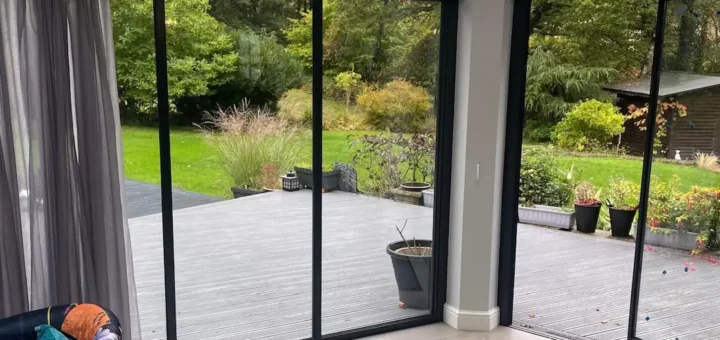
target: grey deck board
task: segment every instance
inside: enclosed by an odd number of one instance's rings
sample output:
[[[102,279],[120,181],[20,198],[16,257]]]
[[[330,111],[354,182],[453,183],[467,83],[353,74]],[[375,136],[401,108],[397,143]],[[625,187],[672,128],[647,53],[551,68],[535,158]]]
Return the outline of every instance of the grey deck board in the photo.
[[[160,186],[158,185],[131,180],[125,179],[126,212],[128,218],[133,218],[160,213],[161,211],[161,197]],[[192,192],[180,189],[173,189],[173,209],[182,209],[205,204],[217,202],[223,199],[211,196]]]
[[[634,251],[634,243],[625,241],[524,225],[519,225],[515,292],[514,323],[580,339],[614,340],[626,338]],[[720,337],[720,299],[711,293],[719,288],[720,267],[697,258],[692,258],[689,253],[656,247],[656,251],[646,251],[644,255],[638,328],[638,336],[644,340],[665,339],[712,339]],[[684,272],[683,265],[685,261],[694,263],[697,272]]]
[[[176,278],[179,339],[292,339],[309,337],[311,323],[311,196],[309,190],[294,193],[276,192],[230,201],[184,192],[176,197],[175,214]],[[615,340],[626,336],[635,243],[523,225],[519,225],[514,318],[516,324],[549,330],[578,339]],[[432,234],[432,209],[346,193],[323,194],[323,332],[330,333],[420,315],[427,312],[397,308],[397,290],[390,261],[385,246],[398,238],[395,226],[408,220],[407,237],[430,238]],[[658,252],[645,252],[638,332],[643,339],[720,339],[720,299],[710,294],[719,287],[720,267],[690,257],[687,253],[658,248]],[[159,189],[150,185],[128,183],[128,205],[137,207],[130,222],[142,339],[165,339],[164,290],[161,220],[159,213]],[[694,262],[697,272],[685,273],[681,267],[685,261]],[[143,196],[155,190],[157,196]]]
[[[308,190],[293,193],[275,192],[251,197],[196,206],[175,211],[176,292],[178,315],[178,333],[180,339],[291,339],[309,337],[311,328],[311,224],[311,195]],[[323,195],[323,331],[327,333],[426,314],[427,311],[398,308],[397,289],[389,256],[384,252],[387,244],[399,238],[394,227],[408,221],[405,237],[431,238],[433,209],[359,195],[333,192]],[[165,339],[164,290],[161,219],[158,214],[130,219],[130,224],[142,335],[143,339]]]

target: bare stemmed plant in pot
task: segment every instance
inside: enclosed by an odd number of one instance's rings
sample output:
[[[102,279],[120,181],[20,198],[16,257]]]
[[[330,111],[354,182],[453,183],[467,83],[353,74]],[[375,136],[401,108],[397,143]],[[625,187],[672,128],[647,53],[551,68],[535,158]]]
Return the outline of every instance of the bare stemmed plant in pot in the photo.
[[[574,202],[576,217],[577,230],[584,233],[594,233],[596,229],[602,203],[599,200],[600,190],[596,190],[592,183],[584,182],[575,187],[575,197]]]
[[[606,203],[609,209],[610,222],[611,226],[611,234],[615,237],[629,237],[631,228],[637,211],[639,196],[639,185],[622,177],[618,176],[609,180],[609,192],[606,199]]]
[[[398,140],[398,145],[404,149],[401,155],[401,162],[408,164],[402,179],[410,179],[410,181],[404,181],[401,185],[402,189],[410,191],[422,191],[430,188],[433,175],[434,167],[435,140],[434,135],[417,133],[408,138],[402,138]]]
[[[433,246],[431,240],[407,239],[403,233],[407,225],[407,219],[402,228],[395,226],[402,240],[391,243],[387,246],[387,252],[391,258],[399,293],[399,304],[402,308],[425,309],[430,309],[430,295],[432,291],[431,269],[432,265],[432,252]]]

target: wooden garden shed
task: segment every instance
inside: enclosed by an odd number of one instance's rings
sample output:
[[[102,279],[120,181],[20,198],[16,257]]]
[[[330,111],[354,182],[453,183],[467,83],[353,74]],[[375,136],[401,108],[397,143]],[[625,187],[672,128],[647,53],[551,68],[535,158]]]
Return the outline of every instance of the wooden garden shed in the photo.
[[[720,154],[720,77],[676,72],[664,72],[661,77],[661,87],[659,93],[660,101],[676,100],[687,107],[687,117],[672,117],[673,113],[667,111],[665,117],[668,121],[666,128],[667,135],[662,140],[664,155],[668,158],[674,158],[678,149],[683,159],[691,159],[696,152]],[[650,87],[650,77],[645,77],[633,82],[608,85],[604,89],[617,95],[617,103],[623,114],[627,114],[629,105],[644,107],[648,102]],[[642,155],[646,131],[642,131],[629,119],[625,124],[626,130],[622,137],[622,144],[630,154]]]

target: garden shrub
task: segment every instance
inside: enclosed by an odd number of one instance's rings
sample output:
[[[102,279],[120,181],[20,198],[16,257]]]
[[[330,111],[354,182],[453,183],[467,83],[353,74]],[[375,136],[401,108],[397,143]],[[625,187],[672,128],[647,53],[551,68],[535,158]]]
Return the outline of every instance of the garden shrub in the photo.
[[[552,148],[538,147],[523,150],[520,174],[520,204],[525,206],[540,205],[545,205],[561,207],[568,205],[570,196],[572,195],[572,186],[560,169]]]
[[[217,147],[221,164],[225,171],[232,179],[234,186],[243,188],[260,189],[269,184],[268,178],[277,178],[292,168],[300,159],[301,144],[296,129],[285,121],[276,117],[268,110],[264,108],[251,107],[248,101],[243,101],[242,105],[206,114],[206,119],[201,126],[208,141]]]
[[[705,188],[693,187],[688,193],[679,193],[679,179],[677,175],[667,182],[659,181],[657,177],[652,178],[648,211],[648,225],[652,231],[659,232],[657,228],[669,229],[688,232],[699,233],[697,241],[698,246],[693,252],[698,253],[708,249],[717,249],[720,245],[717,235],[720,230],[720,188]]]
[[[379,134],[368,134],[351,139],[350,143],[355,153],[353,157],[353,163],[357,168],[368,172],[367,180],[359,183],[360,188],[367,193],[382,196],[388,196],[393,188],[398,188],[405,181],[433,183],[435,147],[435,138],[433,134],[414,134],[409,136],[398,133],[383,132]]]
[[[292,124],[309,128],[311,127],[313,119],[312,114],[312,99],[311,94],[301,90],[295,89],[287,92],[278,102],[278,116],[282,119]],[[349,131],[362,130],[366,129],[365,121],[363,116],[357,113],[355,107],[346,107],[341,104],[333,105],[327,101],[323,107],[323,126],[325,130],[344,131]]]
[[[552,141],[552,133],[555,127],[555,124],[548,123],[535,120],[527,120],[523,131],[523,139],[525,142],[538,143],[548,143]]]
[[[595,100],[590,100],[577,105],[556,127],[552,134],[552,138],[556,145],[568,149],[580,151],[591,151],[606,148],[612,141],[614,137],[624,132],[624,126],[625,119],[620,113],[617,107],[609,103],[605,103]]]
[[[357,101],[358,106],[365,115],[368,125],[377,130],[389,130],[395,132],[416,132],[421,131],[432,107],[431,98],[425,89],[414,86],[406,81],[398,79],[387,83],[383,88],[365,91],[362,95],[358,96]]]

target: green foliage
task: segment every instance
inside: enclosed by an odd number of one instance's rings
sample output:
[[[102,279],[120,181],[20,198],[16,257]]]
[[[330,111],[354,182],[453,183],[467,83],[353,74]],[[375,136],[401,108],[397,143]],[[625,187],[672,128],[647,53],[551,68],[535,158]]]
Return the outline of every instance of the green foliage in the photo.
[[[390,194],[391,189],[398,188],[404,181],[423,182],[432,184],[433,180],[435,144],[435,137],[431,134],[417,134],[406,136],[400,133],[383,132],[379,134],[367,134],[349,139],[349,144],[354,153],[352,162],[359,170],[368,174],[367,180],[360,180],[358,184],[368,193],[382,196],[386,196]]]
[[[418,85],[429,88],[433,85],[437,67],[437,34],[439,27],[439,5],[429,2],[420,2],[377,0],[328,0],[324,3],[323,18],[324,34],[323,53],[326,73],[332,75],[351,70],[360,74],[367,82],[384,82],[396,77],[403,77]],[[297,19],[291,19],[289,27],[285,31],[289,50],[303,60],[305,66],[309,71],[312,65],[311,31],[312,13],[307,12]]]
[[[717,249],[720,245],[717,235],[720,230],[720,188],[706,188],[692,187],[689,192],[682,194],[679,190],[679,177],[675,176],[671,181],[664,182],[654,177],[652,178],[648,211],[648,223],[653,232],[657,228],[669,229],[699,233],[697,241],[699,247],[692,252],[698,253],[708,249]]]
[[[350,106],[350,104],[353,93],[357,88],[359,84],[362,77],[360,74],[350,71],[338,73],[335,78],[335,82],[346,94],[346,106]]]
[[[523,150],[520,174],[520,204],[527,206],[538,205],[544,205],[560,207],[566,206],[569,202],[568,198],[571,196],[572,188],[568,181],[572,180],[570,173],[567,177],[560,169],[552,148],[527,148]]]
[[[299,86],[303,79],[303,71],[301,62],[276,41],[274,36],[263,34],[257,34],[251,31],[238,31],[233,33],[237,53],[240,57],[233,83],[244,93],[249,96],[269,98],[273,101],[278,99],[289,89]]]
[[[365,172],[368,174],[367,180],[358,183],[367,193],[382,196],[388,196],[393,188],[397,188],[402,184],[403,180],[401,165],[401,154],[396,145],[403,138],[401,134],[381,133],[377,135],[369,134],[358,137],[349,140],[349,144],[354,151],[352,162],[356,168]]]
[[[300,159],[299,153],[301,146],[297,137],[297,132],[294,128],[283,121],[275,117],[267,109],[251,107],[245,100],[241,105],[207,114],[202,127],[208,142],[215,146],[219,152],[219,160],[221,165],[232,180],[234,186],[253,189],[261,189],[268,184],[268,178],[277,178],[293,167]]]
[[[232,78],[232,72],[238,60],[238,54],[234,51],[231,37],[226,33],[223,25],[208,14],[210,7],[207,0],[166,0],[166,13],[169,96],[172,105],[178,97],[189,96],[200,96],[209,94],[212,87],[226,83]],[[153,113],[156,107],[156,86],[153,19],[152,0],[112,0],[112,15],[119,94],[124,107],[144,113]]]
[[[555,124],[534,120],[527,120],[524,127],[523,132],[523,139],[525,142],[536,143],[548,143],[552,140],[551,136],[553,131],[555,127]]]
[[[278,103],[279,111],[277,116],[293,124],[303,126],[309,128],[312,123],[312,98],[311,94],[299,89],[294,89],[285,93]],[[363,116],[356,111],[355,107],[349,107],[340,102],[326,99],[323,104],[323,126],[325,130],[349,131],[360,130],[365,130],[366,125]]]
[[[535,0],[532,4],[531,25],[532,32],[531,47],[540,46],[553,52],[561,58],[562,62],[583,67],[602,67],[617,70],[619,78],[632,78],[638,71],[649,70],[650,54],[653,43],[657,4],[655,0]]]
[[[300,162],[296,165],[298,168],[311,169],[313,168],[312,163],[303,161],[304,162]],[[322,171],[325,172],[329,172],[334,170],[334,165],[325,163],[323,163],[322,167]]]
[[[211,7],[210,13],[216,18],[227,25],[234,28],[252,30],[256,32],[261,32],[278,33],[289,24],[289,19],[298,15],[304,8],[307,4],[307,0],[295,0],[291,1],[285,0],[209,0]]]
[[[426,90],[415,86],[403,80],[398,79],[388,83],[381,89],[369,90],[364,93],[357,98],[358,107],[365,113],[368,125],[377,130],[387,130],[405,132],[417,132],[421,130],[432,106],[431,99]]]
[[[605,100],[609,99],[609,95],[601,89],[604,84],[616,74],[615,70],[607,68],[595,67],[587,67],[564,63],[551,52],[538,47],[529,55],[527,65],[527,77],[525,105],[529,118],[541,121],[553,121],[564,116],[568,112],[579,102],[591,98]]]
[[[611,139],[624,131],[624,126],[625,119],[620,113],[617,107],[609,103],[603,103],[596,100],[591,100],[577,105],[556,127],[552,136],[554,141],[558,146],[579,151],[588,151],[601,149],[606,147],[613,140]]]
[[[606,198],[609,207],[616,209],[628,210],[632,210],[636,209],[639,201],[640,185],[621,176],[610,178],[608,185],[609,191]]]
[[[675,175],[669,181],[665,182],[654,176],[651,179],[651,183],[648,210],[648,224],[651,228],[660,227],[670,227],[675,224],[672,222],[672,216],[678,199],[680,195],[680,190],[679,188],[680,180],[679,176]]]

